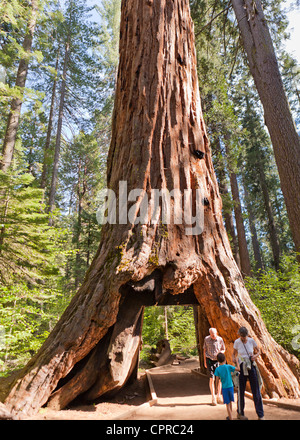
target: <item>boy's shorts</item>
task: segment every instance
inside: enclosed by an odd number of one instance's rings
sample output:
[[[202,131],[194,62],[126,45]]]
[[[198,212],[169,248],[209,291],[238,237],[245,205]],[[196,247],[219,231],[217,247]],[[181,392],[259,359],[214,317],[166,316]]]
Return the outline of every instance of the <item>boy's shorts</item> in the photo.
[[[211,360],[210,358],[206,358],[207,366],[207,371],[208,377],[212,378],[216,377],[214,375],[214,373],[216,369],[219,365],[219,362],[216,360]]]
[[[222,388],[222,392],[224,404],[229,404],[230,402],[234,402],[234,387],[231,387],[227,388]]]

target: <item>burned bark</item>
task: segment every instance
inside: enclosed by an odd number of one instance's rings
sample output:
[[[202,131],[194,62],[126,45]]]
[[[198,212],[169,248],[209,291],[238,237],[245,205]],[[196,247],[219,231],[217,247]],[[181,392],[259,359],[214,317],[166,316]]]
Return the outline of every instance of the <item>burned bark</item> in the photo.
[[[281,395],[300,396],[298,377],[296,370],[300,363],[276,344],[267,331],[245,288],[242,277],[233,257],[222,219],[222,204],[212,164],[211,155],[201,110],[197,77],[193,30],[188,0],[160,1],[128,0],[122,2],[120,38],[120,58],[112,130],[112,137],[108,160],[108,186],[116,195],[116,211],[120,214],[116,224],[107,223],[103,226],[100,246],[81,287],[41,349],[25,368],[13,385],[5,403],[12,413],[32,413],[48,402],[61,408],[79,393],[91,399],[123,386],[134,367],[139,337],[139,315],[141,306],[186,295],[196,298],[210,326],[216,327],[227,344],[229,353],[239,325],[246,325],[261,346],[263,354],[260,364],[268,393],[275,391]],[[203,203],[198,203],[200,214],[204,214],[204,228],[192,231],[193,222],[187,217],[178,222],[178,211],[173,211],[174,205],[178,208],[176,197],[170,199],[172,211],[169,222],[165,222],[162,202],[155,210],[155,196],[152,189],[178,190],[180,196],[186,188],[193,193],[193,208],[197,208],[196,189],[200,191]],[[125,292],[133,293],[134,302],[122,311]],[[141,221],[141,213],[146,195],[148,200],[145,218]],[[141,189],[134,198],[128,196],[128,190]],[[202,159],[198,158],[194,151],[203,151]],[[126,195],[126,202],[122,203],[122,190]],[[126,356],[127,346],[131,355]],[[119,182],[126,182],[126,188]]]
[[[92,401],[106,392],[112,389],[116,391],[120,388],[120,384],[124,384],[131,375],[137,363],[139,350],[141,343],[141,338],[143,307],[143,297],[137,297],[132,293],[128,293],[122,296],[116,324],[110,329],[92,351],[91,355],[87,357],[86,361],[80,363],[75,372],[71,371],[70,376],[62,380],[62,384],[58,384],[57,390],[51,396],[47,405],[54,409],[59,409],[63,408],[82,392],[82,388],[88,390],[83,394],[82,398],[88,401]]]

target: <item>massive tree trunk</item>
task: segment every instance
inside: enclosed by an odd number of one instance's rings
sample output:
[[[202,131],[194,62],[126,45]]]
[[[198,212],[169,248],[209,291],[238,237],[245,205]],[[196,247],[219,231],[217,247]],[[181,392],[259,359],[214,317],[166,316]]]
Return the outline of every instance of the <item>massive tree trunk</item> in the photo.
[[[23,58],[20,60],[16,79],[16,86],[22,96],[12,99],[11,108],[8,119],[2,151],[2,158],[0,163],[0,167],[3,172],[6,172],[10,166],[13,158],[14,151],[19,124],[23,99],[23,94],[26,82],[30,57],[29,56],[31,51],[34,32],[36,24],[38,9],[38,0],[32,0],[31,5],[31,12],[22,47],[24,51]]]
[[[300,140],[291,113],[284,89],[275,53],[269,31],[260,0],[232,0],[233,6],[241,33],[243,45],[248,59],[250,70],[252,75],[264,109],[266,124],[268,128],[272,143],[279,174],[281,186],[285,201],[292,234],[300,263],[300,229],[299,225],[300,211]]]
[[[80,394],[88,400],[119,389],[135,370],[141,330],[141,310],[144,305],[173,303],[180,299],[191,304],[198,304],[209,325],[217,328],[226,343],[229,357],[240,325],[246,325],[264,353],[259,361],[267,393],[276,392],[281,395],[300,396],[298,369],[300,363],[279,346],[268,333],[258,311],[250,299],[232,254],[222,219],[222,207],[201,110],[197,77],[193,30],[188,0],[123,0],[122,5],[120,40],[120,58],[112,130],[112,137],[108,160],[108,186],[117,196],[117,222],[113,224],[114,215],[103,227],[100,246],[81,287],[41,349],[23,370],[13,384],[5,402],[10,412],[27,414],[35,412],[45,403],[61,408]],[[192,189],[194,207],[200,216],[204,212],[204,228],[191,228],[192,220],[177,221],[180,213],[178,198],[187,189]],[[152,189],[177,189],[179,193],[173,202],[178,209],[168,222],[162,204],[153,212],[156,194]],[[203,203],[196,204],[196,189],[201,190]],[[127,195],[133,189],[145,190],[139,193]],[[203,340],[204,325],[198,339]],[[149,199],[145,211],[146,194]]]

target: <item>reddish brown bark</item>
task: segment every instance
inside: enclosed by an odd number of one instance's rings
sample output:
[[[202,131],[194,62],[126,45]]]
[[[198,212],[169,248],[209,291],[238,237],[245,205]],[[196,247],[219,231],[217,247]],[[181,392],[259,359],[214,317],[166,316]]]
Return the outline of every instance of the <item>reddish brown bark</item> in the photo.
[[[32,413],[48,401],[56,407],[61,407],[81,393],[90,399],[121,387],[134,369],[140,331],[139,316],[142,305],[158,303],[165,304],[172,298],[196,298],[208,324],[198,328],[200,342],[207,325],[216,327],[226,342],[229,355],[239,325],[247,325],[264,352],[260,362],[267,392],[275,391],[281,395],[300,396],[297,371],[300,363],[275,343],[268,333],[256,308],[251,301],[231,252],[229,241],[223,225],[221,200],[214,172],[200,104],[194,46],[193,25],[190,17],[188,0],[127,0],[122,3],[120,39],[120,59],[112,131],[112,138],[108,161],[108,186],[118,194],[120,181],[127,181],[128,189],[143,188],[149,196],[149,206],[153,201],[150,189],[157,188],[201,189],[205,199],[203,234],[187,235],[186,224],[163,224],[160,210],[155,223],[150,221],[150,210],[145,223],[106,224],[103,229],[100,246],[81,287],[42,348],[26,367],[12,387],[5,403],[12,413]],[[203,159],[198,159],[194,154],[197,149],[206,153]],[[129,204],[138,218],[138,204],[133,206]],[[130,298],[134,299],[132,305],[122,308]]]

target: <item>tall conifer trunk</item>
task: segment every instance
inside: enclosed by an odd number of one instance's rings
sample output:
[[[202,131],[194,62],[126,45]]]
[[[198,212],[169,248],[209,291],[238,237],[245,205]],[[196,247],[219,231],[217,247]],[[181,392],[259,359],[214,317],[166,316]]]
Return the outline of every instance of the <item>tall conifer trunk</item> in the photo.
[[[49,200],[49,212],[52,213],[54,209],[55,205],[55,198],[57,187],[58,171],[60,155],[61,143],[62,130],[64,107],[65,103],[66,85],[66,79],[70,54],[70,43],[69,38],[65,46],[64,61],[62,79],[60,94],[58,117],[57,127],[54,157],[50,189]],[[53,220],[51,216],[49,220],[49,225],[52,226],[53,224]]]
[[[16,80],[16,85],[19,89],[21,96],[13,99],[11,105],[11,107],[8,119],[2,151],[2,158],[0,163],[0,167],[2,171],[6,172],[10,167],[13,157],[17,134],[20,118],[23,99],[23,95],[27,77],[29,62],[29,56],[31,51],[34,32],[36,24],[38,9],[38,0],[31,0],[31,12],[22,47],[25,54],[19,63]]]
[[[240,198],[237,177],[235,173],[231,171],[230,176],[231,190],[234,203],[234,210],[236,222],[239,250],[241,270],[243,276],[251,276],[251,266],[245,230]]]
[[[49,170],[49,165],[50,147],[52,131],[53,124],[54,112],[56,94],[57,80],[57,76],[59,60],[59,48],[57,51],[56,64],[55,68],[56,72],[55,76],[53,80],[50,109],[49,116],[47,131],[46,139],[45,143],[44,152],[43,166],[41,180],[41,188],[45,189],[46,187]]]
[[[262,191],[264,202],[265,207],[268,219],[268,228],[270,236],[270,242],[273,256],[274,266],[277,271],[280,267],[280,247],[278,237],[277,230],[274,217],[272,205],[270,199],[269,192],[267,184],[264,170],[261,162],[257,163],[258,172],[258,176]]]
[[[300,211],[300,141],[283,86],[276,56],[260,0],[231,0],[234,9],[251,72],[264,109],[265,120],[271,139],[280,179],[281,187],[285,201],[291,230],[300,263],[300,229],[299,225]]]
[[[204,224],[203,233],[187,234],[188,221],[176,224],[173,216],[168,224],[164,224],[161,205],[153,218],[150,208],[143,222],[137,221],[140,215],[139,209],[144,199],[140,195],[134,205],[128,200],[132,220],[103,225],[100,246],[82,285],[52,332],[40,350],[23,370],[12,386],[5,402],[11,412],[28,414],[38,410],[44,403],[60,409],[81,393],[88,401],[123,386],[135,370],[140,343],[142,307],[147,304],[164,303],[185,294],[196,299],[207,324],[198,326],[198,341],[203,340],[203,333],[208,325],[216,327],[226,343],[228,359],[231,359],[232,345],[240,325],[246,325],[264,353],[259,362],[266,390],[270,395],[274,391],[281,395],[300,396],[298,369],[300,362],[276,344],[267,331],[258,311],[251,301],[233,257],[223,223],[221,200],[212,164],[211,155],[201,110],[197,78],[193,26],[190,16],[188,0],[123,0],[122,5],[120,36],[120,59],[108,163],[108,187],[121,199],[120,182],[127,182],[128,190],[143,189],[148,196],[148,208],[154,205],[152,189],[178,189],[182,194],[185,189],[200,189],[203,196]],[[205,152],[204,158],[200,160],[195,151]],[[127,207],[117,202],[118,211]]]
[[[258,271],[262,271],[263,269],[263,264],[261,256],[261,252],[257,234],[257,232],[255,224],[255,218],[251,204],[247,187],[245,181],[243,181],[243,185],[245,197],[246,207],[248,214],[249,226],[251,234],[251,239],[253,251],[255,262],[255,270]]]
[[[234,221],[233,217],[232,208],[227,206],[225,202],[225,207],[223,203],[223,214],[226,231],[231,241],[231,246],[235,260],[240,270],[241,268],[240,257],[237,238],[234,226]],[[220,139],[218,138],[215,144],[215,148],[219,156],[218,161],[218,166],[216,172],[219,182],[219,186],[220,192],[222,197],[228,199],[229,195],[229,191],[226,179],[225,165],[221,150],[220,143]]]

